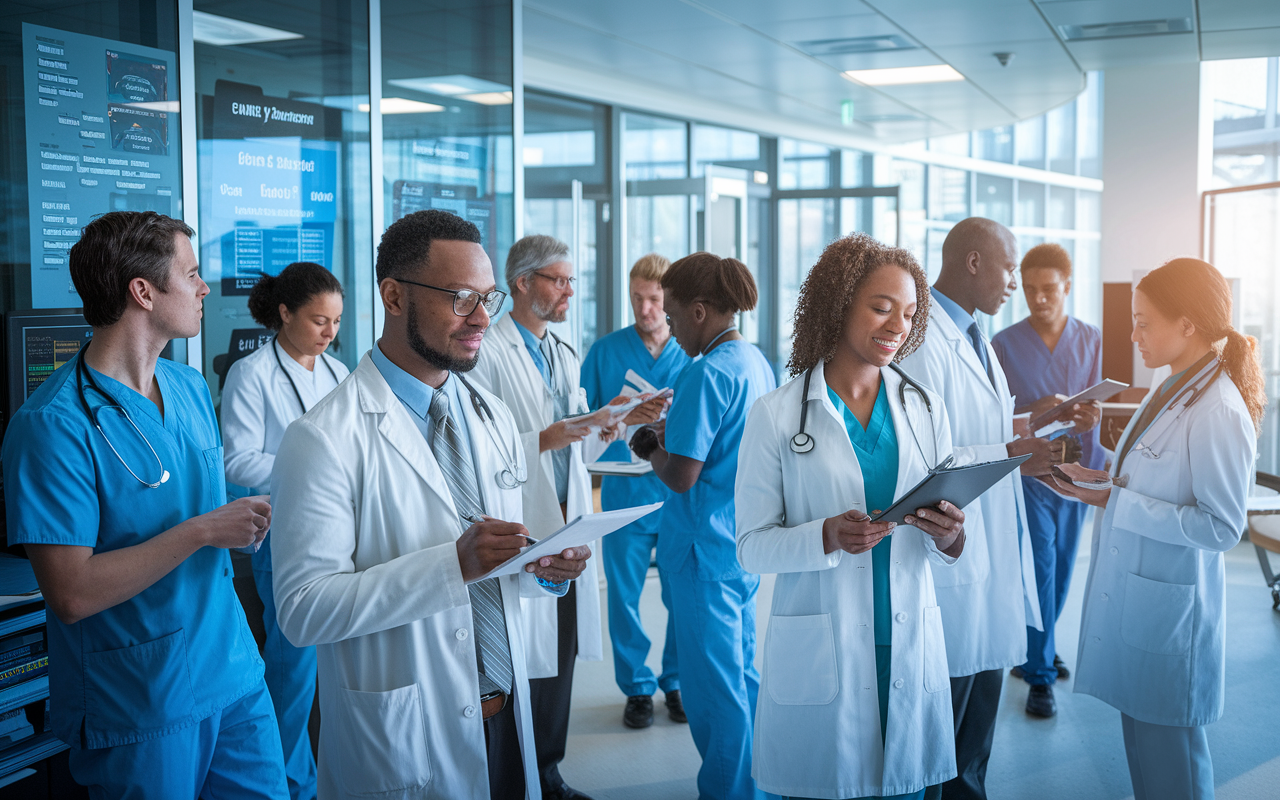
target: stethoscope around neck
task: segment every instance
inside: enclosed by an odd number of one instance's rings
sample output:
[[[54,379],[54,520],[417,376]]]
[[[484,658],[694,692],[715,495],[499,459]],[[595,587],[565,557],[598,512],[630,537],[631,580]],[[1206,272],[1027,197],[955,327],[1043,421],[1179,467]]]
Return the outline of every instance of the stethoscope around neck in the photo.
[[[503,467],[495,475],[496,482],[503,489],[517,489],[528,481],[527,469],[519,464],[518,455],[513,444],[511,451],[504,449],[497,433],[496,418],[487,402],[460,373],[452,373],[468,391],[474,408],[497,451],[503,463]]]
[[[805,374],[801,404],[799,429],[790,441],[790,447],[793,452],[799,454],[809,453],[814,449],[816,442],[812,435],[807,432],[807,413],[810,387],[814,369],[810,368]],[[897,363],[892,362],[888,365],[893,369],[900,379],[898,395],[904,414],[907,414],[906,393],[908,387],[916,392],[923,403],[930,422],[935,450],[935,463],[937,438],[936,423],[932,413],[932,404],[924,388],[907,374]],[[924,450],[913,425],[908,424],[922,458],[928,463]],[[936,463],[930,468],[934,470],[945,467],[951,460],[950,456],[942,463]]]
[[[87,416],[106,442],[113,453],[133,478],[148,488],[158,488],[169,480],[170,476],[153,445],[133,420],[127,409],[101,387],[94,378],[91,371],[84,362],[84,357],[90,342],[86,342],[76,357],[76,381],[79,400]],[[157,481],[153,482],[146,480],[133,471],[102,428],[98,416],[103,409],[117,409],[148,448],[155,460],[160,473]],[[85,392],[86,382],[88,387],[109,400],[109,404],[98,407],[96,413],[89,405]]]
[[[299,390],[293,378],[285,367],[279,352],[280,348],[278,342],[278,333],[272,340],[271,344],[274,356],[281,371],[287,379],[297,400],[300,407],[305,415],[308,410],[302,398]],[[324,363],[334,380],[335,385],[341,382],[331,364],[324,358],[324,354],[322,353],[316,356],[316,359]]]

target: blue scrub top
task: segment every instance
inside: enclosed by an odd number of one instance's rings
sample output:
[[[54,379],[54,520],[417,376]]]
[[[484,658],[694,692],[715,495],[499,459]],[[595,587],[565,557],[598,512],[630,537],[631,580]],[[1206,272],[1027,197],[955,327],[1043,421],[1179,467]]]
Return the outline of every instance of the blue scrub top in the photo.
[[[164,417],[150,400],[109,377],[90,370],[93,380],[126,409],[172,477],[154,490],[136,481],[87,417],[77,393],[76,357],[51,375],[13,417],[2,446],[9,542],[93,547],[97,554],[139,544],[186,520],[213,510],[227,502],[219,431],[205,381],[195,369],[160,358],[155,372],[164,402]],[[101,748],[148,740],[185,728],[223,709],[262,683],[263,665],[235,593],[228,550],[203,547],[138,596],[69,626],[48,614],[52,724],[54,732],[72,747]],[[105,409],[99,415],[100,426],[131,470],[147,481],[158,481],[161,470],[146,443],[117,410]],[[92,390],[85,378],[85,397],[94,410],[108,403],[107,398]]]
[[[1098,328],[1070,317],[1060,338],[1052,353],[1026,318],[997,334],[991,341],[1008,380],[1010,389],[1018,406],[1029,404],[1040,398],[1057,393],[1071,396],[1101,381],[1101,333]],[[1079,463],[1093,469],[1102,469],[1106,456],[1100,444],[1098,427],[1083,436],[1074,436],[1081,442],[1083,453]],[[1039,484],[1034,478],[1024,478],[1024,486]]]
[[[627,371],[632,369],[657,389],[673,386],[683,369],[692,361],[671,337],[657,359],[651,356],[633,325],[596,340],[588,352],[581,369],[581,384],[586,391],[589,407],[600,408],[621,393]],[[673,495],[655,474],[634,477],[604,476],[601,485],[602,510],[613,510],[666,501]],[[655,534],[659,531],[659,514],[651,514],[626,527],[627,532]],[[630,460],[631,454],[626,442],[619,441],[610,445],[601,458],[605,460],[623,461]]]
[[[704,462],[698,479],[688,493],[674,494],[661,511],[659,522],[661,531],[656,550],[660,569],[704,580],[721,580],[745,575],[736,557],[736,531],[734,494],[739,446],[748,413],[755,400],[777,387],[773,370],[759,349],[741,339],[725,342],[691,364],[680,374],[666,424],[665,443],[667,452]]]
[[[870,516],[890,507],[895,499],[899,462],[898,442],[889,407],[883,379],[866,429],[833,389],[828,386],[828,394],[834,406],[840,411],[861,470],[867,511]],[[873,615],[874,640],[877,646],[891,646],[892,632],[892,613],[890,583],[891,535],[885,537],[872,548],[874,610]]]

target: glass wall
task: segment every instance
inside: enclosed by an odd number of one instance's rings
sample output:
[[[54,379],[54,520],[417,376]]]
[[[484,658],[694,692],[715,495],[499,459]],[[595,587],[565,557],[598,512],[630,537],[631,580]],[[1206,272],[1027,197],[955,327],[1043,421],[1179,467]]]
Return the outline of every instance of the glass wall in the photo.
[[[1202,66],[1202,80],[1212,101],[1214,147],[1212,189],[1280,181],[1280,124],[1277,120],[1277,104],[1280,99],[1280,58],[1257,58],[1205,62]]]

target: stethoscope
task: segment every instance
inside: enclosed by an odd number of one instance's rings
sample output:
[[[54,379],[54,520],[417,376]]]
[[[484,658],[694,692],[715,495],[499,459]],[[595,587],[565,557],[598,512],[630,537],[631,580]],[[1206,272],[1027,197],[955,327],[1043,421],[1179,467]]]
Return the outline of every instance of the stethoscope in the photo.
[[[84,356],[90,342],[86,342],[77,355],[76,370],[77,388],[80,401],[87,415],[118,459],[131,476],[148,488],[158,488],[169,480],[170,474],[165,468],[153,445],[132,419],[128,411],[98,385],[92,374],[84,364]],[[104,408],[117,409],[147,446],[156,462],[160,472],[159,480],[155,482],[146,481],[132,470],[115,447],[99,423],[97,415]],[[89,406],[85,392],[86,379],[89,387],[112,402],[99,407],[96,414]]]
[[[790,447],[794,453],[803,454],[812,451],[815,446],[815,439],[806,432],[807,412],[810,386],[814,368],[810,368],[805,375],[802,398],[799,431],[791,438]],[[923,403],[930,421],[936,455],[936,423],[932,413],[932,405],[923,387],[908,375],[897,363],[892,362],[888,365],[896,372],[900,379],[899,398],[905,415],[907,413],[906,390],[909,388],[915,391]],[[908,425],[922,458],[928,463],[924,450],[913,425]],[[946,465],[936,463],[931,469],[938,469]]]
[[[294,380],[285,367],[279,353],[278,335],[272,338],[272,350],[281,372],[285,375],[304,414],[308,411],[296,384]],[[334,380],[335,386],[341,382],[331,364],[324,358],[324,354],[322,353],[315,357],[324,363],[329,371]]]
[[[470,383],[460,373],[452,373],[468,391],[474,408],[503,462],[504,467],[495,474],[495,480],[501,488],[510,490],[518,488],[527,482],[527,470],[518,464],[518,455],[513,446],[510,452],[503,448],[496,431],[497,426],[496,419],[489,405]]]
[[[1212,353],[1203,358],[1205,363],[1191,367],[1197,370],[1194,377],[1174,396],[1140,433],[1139,437],[1145,437],[1147,433],[1164,414],[1172,410],[1179,402],[1183,400],[1179,416],[1202,398],[1206,389],[1214,384],[1225,369],[1220,360],[1206,381],[1202,376]],[[1129,449],[1151,459],[1158,459],[1162,456],[1153,450],[1144,441],[1138,441]],[[1126,453],[1122,454],[1117,465],[1117,471],[1123,464]]]

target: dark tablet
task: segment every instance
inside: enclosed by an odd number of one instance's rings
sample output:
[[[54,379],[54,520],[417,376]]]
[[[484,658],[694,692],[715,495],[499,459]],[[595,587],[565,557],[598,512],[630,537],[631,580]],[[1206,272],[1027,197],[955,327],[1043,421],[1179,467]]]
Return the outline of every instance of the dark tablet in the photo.
[[[968,505],[1031,457],[1030,453],[1021,456],[995,461],[948,468],[932,472],[893,504],[889,509],[874,517],[874,521],[887,521],[902,523],[907,515],[914,515],[918,509],[935,507],[944,500],[962,508]]]

